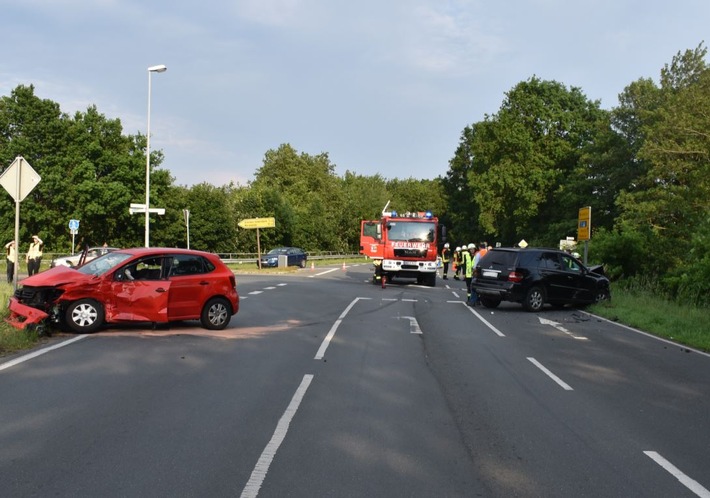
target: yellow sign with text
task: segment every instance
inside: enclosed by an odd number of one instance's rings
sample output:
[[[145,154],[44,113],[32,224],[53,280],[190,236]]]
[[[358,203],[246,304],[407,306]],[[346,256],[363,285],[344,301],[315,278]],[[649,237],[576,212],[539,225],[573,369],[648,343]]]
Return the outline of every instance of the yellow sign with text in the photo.
[[[245,219],[238,222],[238,226],[245,229],[270,228],[275,228],[275,218],[270,217],[268,218],[259,218]]]
[[[586,241],[590,240],[591,234],[591,206],[579,208],[578,223],[578,232],[577,241]]]

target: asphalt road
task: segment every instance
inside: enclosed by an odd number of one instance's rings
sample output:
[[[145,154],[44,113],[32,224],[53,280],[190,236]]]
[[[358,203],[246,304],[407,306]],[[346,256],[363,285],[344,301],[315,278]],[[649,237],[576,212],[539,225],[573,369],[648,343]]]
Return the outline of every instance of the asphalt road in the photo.
[[[91,336],[58,335],[32,353],[0,358],[0,494],[4,497],[44,496],[74,497],[159,496],[361,497],[365,496],[452,497],[677,497],[710,496],[710,357],[567,308],[532,314],[505,302],[496,310],[466,307],[461,282],[439,280],[436,289],[394,282],[385,289],[369,284],[370,267],[361,265],[301,270],[294,275],[237,276],[242,308],[227,330],[209,333],[194,322],[155,328],[115,327]]]

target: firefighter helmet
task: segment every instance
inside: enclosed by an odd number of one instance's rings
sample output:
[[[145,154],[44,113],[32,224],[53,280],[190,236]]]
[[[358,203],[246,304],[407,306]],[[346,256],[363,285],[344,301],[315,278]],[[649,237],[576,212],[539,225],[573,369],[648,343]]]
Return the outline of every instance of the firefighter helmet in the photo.
[[[455,250],[455,251],[459,252],[461,251],[461,247],[459,246],[457,246]]]
[[[468,249],[471,250],[469,249],[474,249],[476,248],[475,244],[471,243],[468,244]]]

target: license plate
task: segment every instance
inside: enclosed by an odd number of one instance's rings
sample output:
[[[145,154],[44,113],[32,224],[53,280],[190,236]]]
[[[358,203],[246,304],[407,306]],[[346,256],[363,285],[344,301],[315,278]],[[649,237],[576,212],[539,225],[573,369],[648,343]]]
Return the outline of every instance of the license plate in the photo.
[[[483,277],[493,278],[497,278],[498,274],[498,272],[497,271],[489,270],[483,270],[483,274],[482,272]]]

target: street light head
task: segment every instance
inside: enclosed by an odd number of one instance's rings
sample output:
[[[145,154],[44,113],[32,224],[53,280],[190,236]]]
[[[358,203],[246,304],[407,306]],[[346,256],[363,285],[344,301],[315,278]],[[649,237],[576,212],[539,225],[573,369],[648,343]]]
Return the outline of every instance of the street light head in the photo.
[[[165,72],[167,69],[168,68],[164,65],[156,65],[148,68],[148,71],[151,72]]]

